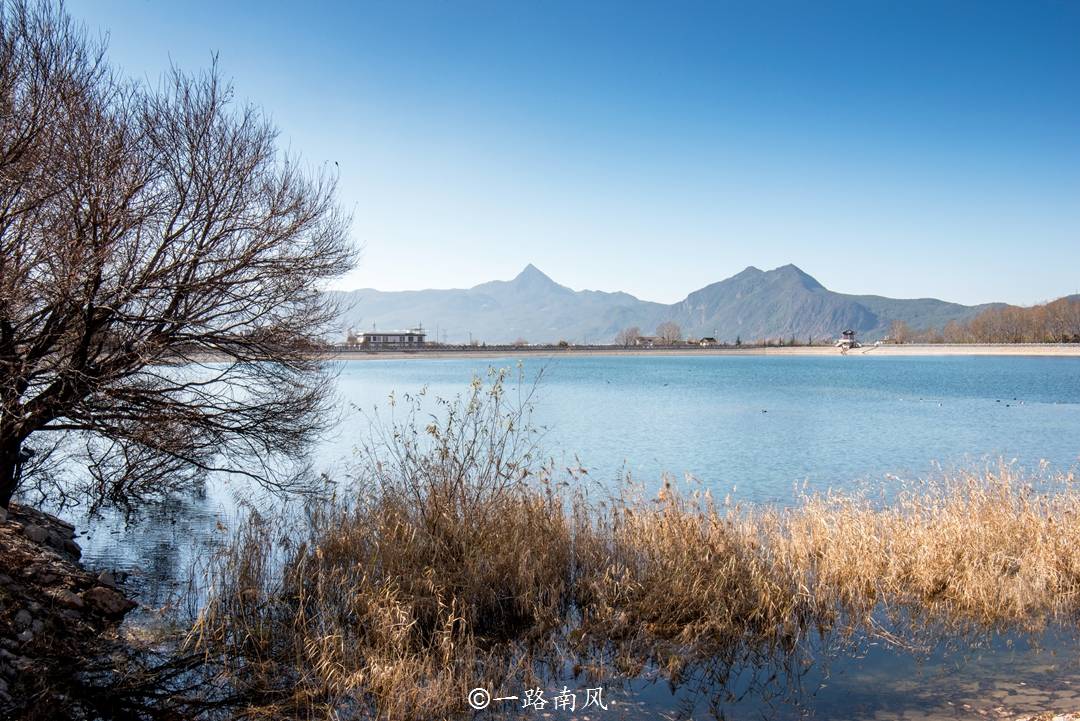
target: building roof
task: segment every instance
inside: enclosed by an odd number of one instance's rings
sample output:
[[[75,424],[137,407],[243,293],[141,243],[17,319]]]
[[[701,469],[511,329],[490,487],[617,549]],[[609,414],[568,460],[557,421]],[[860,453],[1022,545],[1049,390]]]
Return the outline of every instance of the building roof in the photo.
[[[374,330],[361,332],[360,335],[364,336],[377,335],[426,335],[426,331],[419,329],[414,330]]]

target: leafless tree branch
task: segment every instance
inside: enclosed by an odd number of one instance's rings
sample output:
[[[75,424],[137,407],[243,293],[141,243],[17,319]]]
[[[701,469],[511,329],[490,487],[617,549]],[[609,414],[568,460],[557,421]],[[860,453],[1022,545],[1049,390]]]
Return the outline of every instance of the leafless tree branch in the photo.
[[[276,129],[256,107],[237,104],[215,66],[194,76],[175,69],[155,88],[121,79],[105,61],[103,45],[91,42],[57,5],[20,0],[0,3],[0,505],[6,505],[20,484],[53,499],[73,493],[94,503],[133,504],[146,497],[184,486],[213,468],[239,471],[275,488],[286,484],[312,436],[322,430],[329,399],[324,369],[312,352],[336,310],[320,291],[322,282],[347,270],[355,256],[348,242],[349,219],[335,205],[336,175],[304,169],[299,160],[278,151]],[[77,455],[90,464],[91,473],[65,477],[32,460],[31,451],[47,448]]]

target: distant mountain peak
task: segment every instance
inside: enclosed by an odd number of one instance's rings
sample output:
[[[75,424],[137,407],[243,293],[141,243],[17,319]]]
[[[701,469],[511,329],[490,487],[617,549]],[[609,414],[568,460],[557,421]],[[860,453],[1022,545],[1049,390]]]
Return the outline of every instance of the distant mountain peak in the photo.
[[[407,327],[422,319],[427,327],[440,327],[440,334],[451,342],[465,342],[471,337],[490,343],[508,343],[520,337],[533,342],[609,342],[623,329],[637,326],[647,333],[666,320],[680,324],[685,335],[699,337],[709,335],[732,343],[739,337],[745,342],[767,338],[828,340],[847,327],[859,331],[860,338],[873,340],[888,334],[891,321],[902,320],[915,329],[940,328],[950,321],[964,321],[982,310],[932,299],[900,300],[868,295],[848,295],[831,291],[795,265],[788,264],[765,271],[750,265],[736,275],[691,292],[684,300],[673,304],[650,303],[623,293],[575,291],[556,282],[530,262],[511,280],[493,280],[468,289],[437,290],[385,293],[366,289],[349,307],[343,321],[346,327]]]
[[[550,279],[546,274],[541,271],[532,263],[528,263],[522,271],[517,275],[515,279],[519,279],[531,277],[540,277]]]
[[[749,265],[743,270],[737,274],[738,276],[753,275],[758,275],[763,273],[763,271],[755,266]]]
[[[535,286],[544,285],[558,285],[554,280],[544,273],[531,263],[528,263],[525,267],[511,282],[517,284],[526,284]]]
[[[777,268],[769,272],[785,277],[789,277],[794,279],[806,288],[811,290],[820,289],[824,289],[821,283],[794,264],[787,264]]]

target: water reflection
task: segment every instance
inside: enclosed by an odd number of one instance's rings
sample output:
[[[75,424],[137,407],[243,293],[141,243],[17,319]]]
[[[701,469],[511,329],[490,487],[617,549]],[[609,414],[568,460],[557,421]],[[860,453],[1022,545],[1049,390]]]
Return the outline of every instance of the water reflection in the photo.
[[[83,562],[89,569],[113,571],[144,607],[159,607],[175,599],[186,587],[196,562],[224,541],[225,520],[235,515],[238,510],[231,504],[227,505],[220,499],[213,499],[203,493],[170,497],[149,505],[135,518],[127,518],[121,512],[106,510],[93,518],[81,513],[74,521],[80,535],[78,541],[83,548]]]
[[[677,719],[777,720],[816,718],[884,721],[952,719],[1015,718],[1023,715],[1080,712],[1080,666],[1075,629],[1056,626],[1036,636],[1008,632],[976,637],[944,639],[922,653],[866,638],[847,646],[748,667],[734,674],[708,667],[697,670],[676,687],[667,682],[656,668],[647,671],[645,677],[611,690],[617,717]]]

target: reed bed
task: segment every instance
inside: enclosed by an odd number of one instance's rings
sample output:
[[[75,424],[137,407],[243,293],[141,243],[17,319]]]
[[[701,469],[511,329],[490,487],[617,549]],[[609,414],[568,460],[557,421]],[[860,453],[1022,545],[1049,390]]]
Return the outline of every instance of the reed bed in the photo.
[[[921,620],[990,629],[1016,626],[1037,631],[1051,619],[1072,619],[1080,606],[1080,501],[1073,474],[1022,476],[1006,464],[977,473],[958,473],[937,481],[926,481],[902,490],[893,501],[883,505],[845,496],[813,497],[773,522],[770,543],[787,563],[799,570],[823,605],[834,604],[866,615],[877,605]]]
[[[1074,623],[1080,603],[1080,500],[1070,475],[1023,478],[1008,466],[903,488],[887,501],[854,495],[808,496],[791,508],[746,507],[716,502],[706,491],[665,483],[657,496],[633,488],[602,496],[572,469],[558,473],[538,461],[538,432],[528,421],[528,394],[509,400],[501,373],[426,417],[423,398],[407,398],[404,418],[373,423],[374,432],[360,446],[359,471],[336,497],[310,506],[301,523],[284,524],[253,515],[212,567],[209,596],[185,644],[204,655],[209,681],[237,718],[424,719],[467,717],[466,693],[476,686],[496,689],[532,683],[545,674],[582,673],[610,680],[656,672],[676,684],[698,669],[721,687],[734,671],[798,661],[810,649],[874,635],[902,646],[926,629],[949,633],[1038,630],[1049,622]]]

